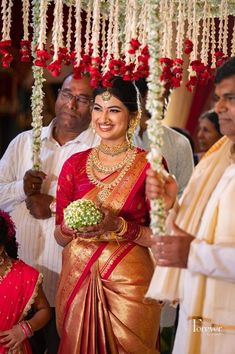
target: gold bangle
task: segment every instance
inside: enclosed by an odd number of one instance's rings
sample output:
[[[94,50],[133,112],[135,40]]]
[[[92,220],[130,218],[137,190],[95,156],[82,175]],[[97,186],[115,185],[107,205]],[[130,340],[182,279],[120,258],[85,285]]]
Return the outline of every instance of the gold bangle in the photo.
[[[63,233],[61,225],[59,227],[59,233],[62,238],[68,240],[71,238],[73,238],[73,236],[69,235],[65,235],[67,234]]]
[[[140,229],[138,234],[136,238],[135,237],[134,242],[140,239],[142,236],[143,227],[140,225],[139,224]]]
[[[128,227],[128,225],[125,219],[121,217],[120,216],[121,222],[121,226],[117,229],[119,230],[115,231],[116,235],[119,237],[123,236],[126,232]]]

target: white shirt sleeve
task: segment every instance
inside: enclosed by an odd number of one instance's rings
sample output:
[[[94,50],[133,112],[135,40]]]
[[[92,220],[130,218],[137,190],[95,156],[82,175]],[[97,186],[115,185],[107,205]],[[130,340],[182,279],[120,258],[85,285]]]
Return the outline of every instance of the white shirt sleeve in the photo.
[[[5,211],[10,212],[14,209],[14,206],[23,201],[26,197],[24,192],[23,185],[23,175],[19,176],[19,170],[18,166],[22,163],[22,155],[20,159],[20,142],[17,136],[11,143],[10,143],[5,153],[0,161],[0,208],[4,209]]]
[[[226,246],[224,245],[214,244],[212,245],[200,240],[194,240],[191,244],[189,256],[188,261],[188,270],[194,273],[200,273],[207,276],[220,279],[231,282],[235,282],[235,245]]]

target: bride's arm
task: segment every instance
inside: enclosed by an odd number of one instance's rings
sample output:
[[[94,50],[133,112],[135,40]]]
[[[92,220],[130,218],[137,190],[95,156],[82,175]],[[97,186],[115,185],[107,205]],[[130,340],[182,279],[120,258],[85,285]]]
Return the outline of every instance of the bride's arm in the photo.
[[[76,234],[74,231],[70,233],[66,232],[65,234],[63,227],[62,229],[62,225],[56,225],[54,233],[54,236],[57,242],[60,246],[65,247],[68,243],[72,241]]]

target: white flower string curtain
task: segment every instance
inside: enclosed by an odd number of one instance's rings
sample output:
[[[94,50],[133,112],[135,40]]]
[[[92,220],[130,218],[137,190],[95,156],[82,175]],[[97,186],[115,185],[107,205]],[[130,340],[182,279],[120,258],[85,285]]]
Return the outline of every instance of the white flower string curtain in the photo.
[[[188,80],[186,84],[187,89],[192,91],[196,85],[204,85],[213,79],[215,70],[228,56],[235,55],[235,0],[221,0],[109,0],[22,0],[22,22],[23,34],[20,46],[20,56],[22,61],[32,61],[34,84],[32,90],[32,116],[33,120],[32,163],[34,169],[40,169],[41,165],[40,156],[42,119],[44,70],[48,70],[53,76],[59,76],[63,65],[72,65],[74,77],[80,79],[87,71],[91,77],[91,84],[94,88],[101,83],[107,87],[111,86],[113,76],[121,76],[125,80],[136,80],[140,78],[147,78],[149,90],[147,105],[152,117],[148,125],[148,132],[151,143],[151,150],[148,157],[154,170],[162,172],[161,153],[163,133],[161,123],[166,105],[166,98],[172,90],[180,86],[185,68],[184,57],[188,54]],[[13,59],[11,48],[11,34],[14,29],[12,18],[13,0],[1,0],[1,11],[2,25],[0,45],[0,65],[4,68],[9,68]],[[151,226],[154,234],[165,234],[165,220],[164,205],[160,199],[151,204]],[[48,8],[53,7],[52,36],[49,50],[45,49],[48,39]],[[33,18],[33,24],[29,24],[30,10]],[[164,297],[159,289],[157,296]]]

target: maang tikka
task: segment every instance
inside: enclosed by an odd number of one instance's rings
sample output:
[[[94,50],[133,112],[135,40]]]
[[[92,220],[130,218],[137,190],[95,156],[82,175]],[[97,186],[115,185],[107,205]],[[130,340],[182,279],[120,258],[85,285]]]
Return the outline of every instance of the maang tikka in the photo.
[[[112,95],[109,90],[105,90],[107,91],[104,91],[102,95],[102,99],[105,101],[109,101],[110,100]]]

